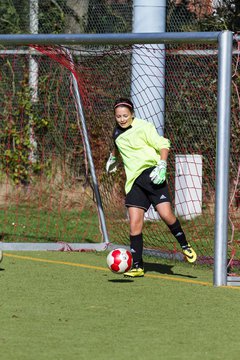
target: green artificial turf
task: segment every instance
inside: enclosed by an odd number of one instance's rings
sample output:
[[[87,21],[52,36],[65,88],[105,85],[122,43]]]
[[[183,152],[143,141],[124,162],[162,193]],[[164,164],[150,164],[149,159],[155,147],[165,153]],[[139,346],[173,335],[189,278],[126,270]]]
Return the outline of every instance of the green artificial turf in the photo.
[[[212,286],[212,272],[209,268],[168,262],[157,259],[145,258],[146,266],[146,277],[132,280],[110,272],[106,266],[106,253],[36,252],[6,252],[0,267],[1,298],[0,302],[1,320],[1,328],[0,339],[2,360],[73,360],[78,359],[113,360],[137,359],[144,360],[175,359],[180,360],[193,359],[215,360],[228,358],[232,360],[239,359],[239,304],[240,288],[216,287]]]

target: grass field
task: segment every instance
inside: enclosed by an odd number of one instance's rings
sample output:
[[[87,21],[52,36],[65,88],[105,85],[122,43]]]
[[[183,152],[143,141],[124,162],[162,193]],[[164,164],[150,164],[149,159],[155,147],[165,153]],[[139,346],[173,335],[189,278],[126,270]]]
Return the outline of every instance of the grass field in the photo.
[[[101,237],[99,234],[98,217],[96,212],[91,212],[87,210],[80,212],[77,210],[64,210],[60,211],[56,210],[49,211],[45,209],[40,209],[34,205],[32,206],[22,206],[10,206],[5,209],[0,209],[1,237],[3,241],[18,242],[55,242],[60,241],[75,242],[96,242],[100,242]]]
[[[67,360],[83,359],[110,360],[141,359],[139,360],[174,359],[239,359],[240,349],[238,337],[240,327],[239,314],[239,304],[240,288],[223,287],[217,288],[212,286],[212,271],[208,268],[179,263],[172,263],[152,258],[145,258],[146,277],[137,279],[124,279],[122,275],[113,274],[106,267],[106,253],[46,252],[6,252],[0,267],[1,297],[0,305],[1,313],[1,330],[0,339],[2,360],[44,360],[48,359]]]

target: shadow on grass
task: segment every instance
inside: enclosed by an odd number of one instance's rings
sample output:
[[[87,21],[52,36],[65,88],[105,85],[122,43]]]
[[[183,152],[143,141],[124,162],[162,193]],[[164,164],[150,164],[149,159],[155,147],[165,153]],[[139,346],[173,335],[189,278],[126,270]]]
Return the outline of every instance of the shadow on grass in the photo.
[[[118,283],[130,283],[134,281],[135,280],[130,279],[126,279],[123,278],[119,279],[112,279],[108,280],[109,282]]]
[[[172,275],[180,276],[188,278],[198,278],[195,276],[189,275],[177,273],[176,273],[171,269],[175,266],[173,265],[168,265],[164,264],[152,263],[144,262],[144,269],[145,273],[152,272],[156,272],[161,274],[165,274]]]

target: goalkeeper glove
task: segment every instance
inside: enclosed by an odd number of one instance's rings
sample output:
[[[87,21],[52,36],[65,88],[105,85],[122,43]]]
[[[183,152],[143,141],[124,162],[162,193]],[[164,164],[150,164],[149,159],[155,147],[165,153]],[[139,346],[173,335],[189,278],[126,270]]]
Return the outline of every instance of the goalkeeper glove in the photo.
[[[110,153],[110,155],[107,161],[106,166],[106,170],[108,173],[115,172],[117,169],[117,158]]]
[[[166,174],[167,162],[164,160],[160,160],[158,163],[158,164],[152,171],[149,176],[150,176],[151,180],[154,184],[162,184],[166,179]]]

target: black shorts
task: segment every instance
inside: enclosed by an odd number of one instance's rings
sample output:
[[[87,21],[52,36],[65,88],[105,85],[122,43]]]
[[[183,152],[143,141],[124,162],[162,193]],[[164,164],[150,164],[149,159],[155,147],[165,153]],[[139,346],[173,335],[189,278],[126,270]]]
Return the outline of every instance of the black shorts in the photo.
[[[165,181],[161,184],[157,185],[152,182],[150,176],[149,176],[154,167],[150,167],[152,168],[147,169],[141,174],[139,176],[135,181],[129,193],[127,193],[125,200],[126,207],[136,207],[144,209],[146,212],[149,208],[152,204],[154,208],[160,203],[169,202],[171,203],[170,195],[169,194],[167,182]]]

